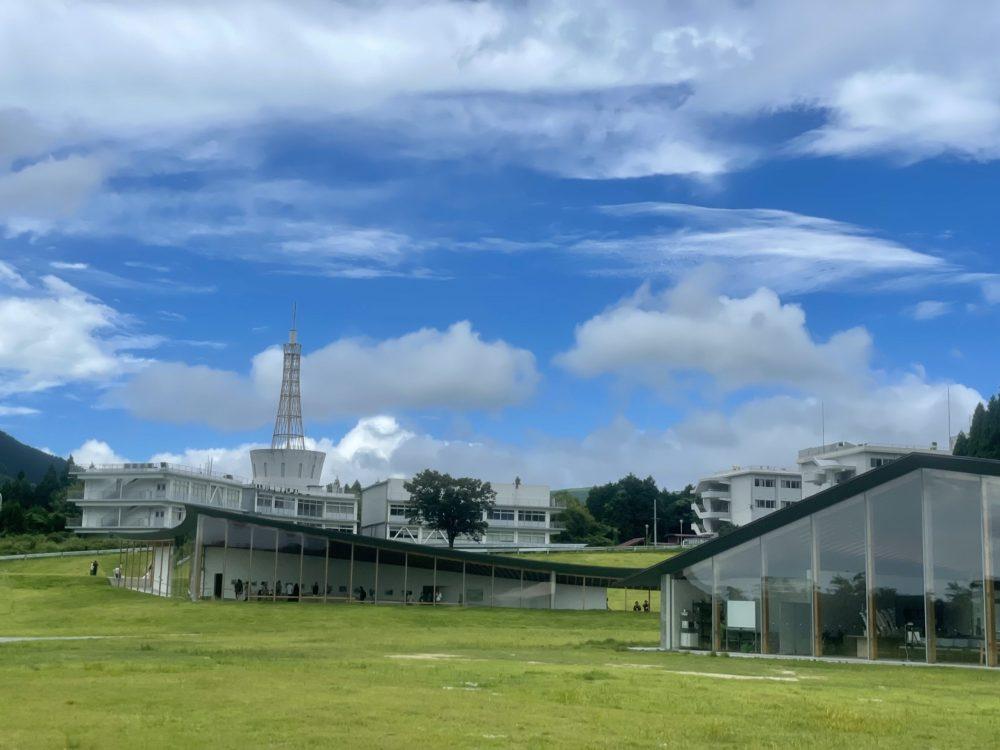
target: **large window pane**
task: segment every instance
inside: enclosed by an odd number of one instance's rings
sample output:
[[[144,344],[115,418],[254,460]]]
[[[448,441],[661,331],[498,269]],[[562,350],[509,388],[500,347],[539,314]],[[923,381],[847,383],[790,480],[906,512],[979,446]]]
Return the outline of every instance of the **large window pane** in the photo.
[[[817,578],[820,655],[853,658],[868,658],[866,570],[866,515],[864,497],[842,503],[813,517],[819,558]]]
[[[759,539],[719,555],[715,562],[716,584],[716,593],[719,610],[720,650],[748,653],[759,653],[761,644],[761,548]]]
[[[812,536],[810,520],[806,519],[763,537],[765,584],[765,609],[767,616],[766,652],[776,654],[812,655]]]
[[[989,578],[987,582],[987,604],[989,609],[987,623],[992,622],[992,626],[986,625],[993,628],[992,645],[993,652],[989,663],[994,666],[1000,665],[1000,479],[988,477],[983,480],[986,486],[986,495],[989,524],[988,536],[991,567]]]
[[[925,601],[924,597],[921,474],[916,472],[868,494],[872,536],[874,613],[876,632],[876,659],[924,661],[926,657]]]
[[[982,561],[982,505],[981,482],[979,477],[947,472],[924,471],[925,508],[929,525],[933,574],[929,592],[933,604],[936,662],[981,663],[985,656],[985,621]]]
[[[683,570],[672,579],[672,639],[673,647],[679,649],[712,650],[712,617],[713,561],[709,559]]]

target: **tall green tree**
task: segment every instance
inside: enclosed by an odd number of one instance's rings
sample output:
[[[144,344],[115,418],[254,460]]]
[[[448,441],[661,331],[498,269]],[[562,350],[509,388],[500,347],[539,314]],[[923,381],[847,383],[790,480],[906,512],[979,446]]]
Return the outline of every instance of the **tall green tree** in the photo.
[[[1000,397],[993,395],[986,404],[978,403],[974,411],[968,432],[960,432],[955,441],[953,449],[953,455],[995,459],[1000,459]]]
[[[563,525],[563,530],[555,537],[554,541],[562,543],[583,543],[589,546],[609,546],[615,543],[615,530],[610,526],[596,520],[589,509],[570,493],[562,491],[556,493],[553,497],[554,501],[564,508],[559,515],[559,519]]]
[[[479,542],[489,526],[484,515],[494,507],[496,494],[489,482],[467,477],[454,478],[448,474],[426,469],[416,475],[403,486],[412,498],[408,507],[408,520],[412,523],[422,523],[445,534],[450,549],[459,535],[466,535]]]
[[[694,488],[690,485],[680,492],[672,492],[659,489],[651,476],[641,480],[631,473],[618,481],[591,488],[587,498],[587,507],[596,520],[614,528],[619,541],[625,541],[645,536],[648,528],[650,539],[654,534],[654,505],[656,509],[656,536],[662,538],[665,534],[679,531],[682,525],[690,532],[690,525],[694,518],[690,505],[693,495]]]

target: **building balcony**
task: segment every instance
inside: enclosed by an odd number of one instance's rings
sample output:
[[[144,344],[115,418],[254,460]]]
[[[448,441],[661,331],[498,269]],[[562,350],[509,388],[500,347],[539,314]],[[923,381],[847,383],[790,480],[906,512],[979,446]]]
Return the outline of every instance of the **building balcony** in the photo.
[[[720,489],[708,489],[702,490],[699,494],[700,497],[707,500],[714,499],[720,499],[729,500],[731,496],[728,488],[723,489],[719,488]]]
[[[694,504],[694,510],[697,517],[702,520],[731,520],[731,511],[729,508],[723,509],[711,506],[705,510],[696,504]]]

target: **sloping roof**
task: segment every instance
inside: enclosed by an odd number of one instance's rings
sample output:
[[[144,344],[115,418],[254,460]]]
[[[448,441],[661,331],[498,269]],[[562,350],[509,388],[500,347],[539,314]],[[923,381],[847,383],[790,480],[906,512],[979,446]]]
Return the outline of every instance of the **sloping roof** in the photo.
[[[611,586],[635,572],[634,568],[607,567],[553,562],[410,543],[361,535],[330,529],[322,529],[295,523],[265,518],[257,515],[229,511],[219,508],[187,503],[179,503],[186,507],[185,519],[177,526],[140,532],[128,532],[127,537],[131,539],[171,539],[181,536],[194,536],[199,515],[253,524],[295,533],[302,533],[339,542],[384,550],[477,564],[525,570],[606,579]]]
[[[923,468],[994,476],[1000,476],[1000,460],[984,459],[925,453],[911,453],[882,467],[862,473],[851,479],[763,517],[749,524],[738,527],[727,535],[719,537],[636,573],[619,582],[623,586],[638,587],[657,587],[661,576],[678,571],[851,498],[909,473]]]

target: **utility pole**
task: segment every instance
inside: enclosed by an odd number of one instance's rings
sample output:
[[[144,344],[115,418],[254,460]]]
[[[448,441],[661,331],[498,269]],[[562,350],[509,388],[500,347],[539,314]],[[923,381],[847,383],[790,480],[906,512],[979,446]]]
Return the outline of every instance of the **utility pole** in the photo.
[[[657,498],[658,497],[654,496],[653,501],[653,543],[655,547],[658,543],[657,524]]]

